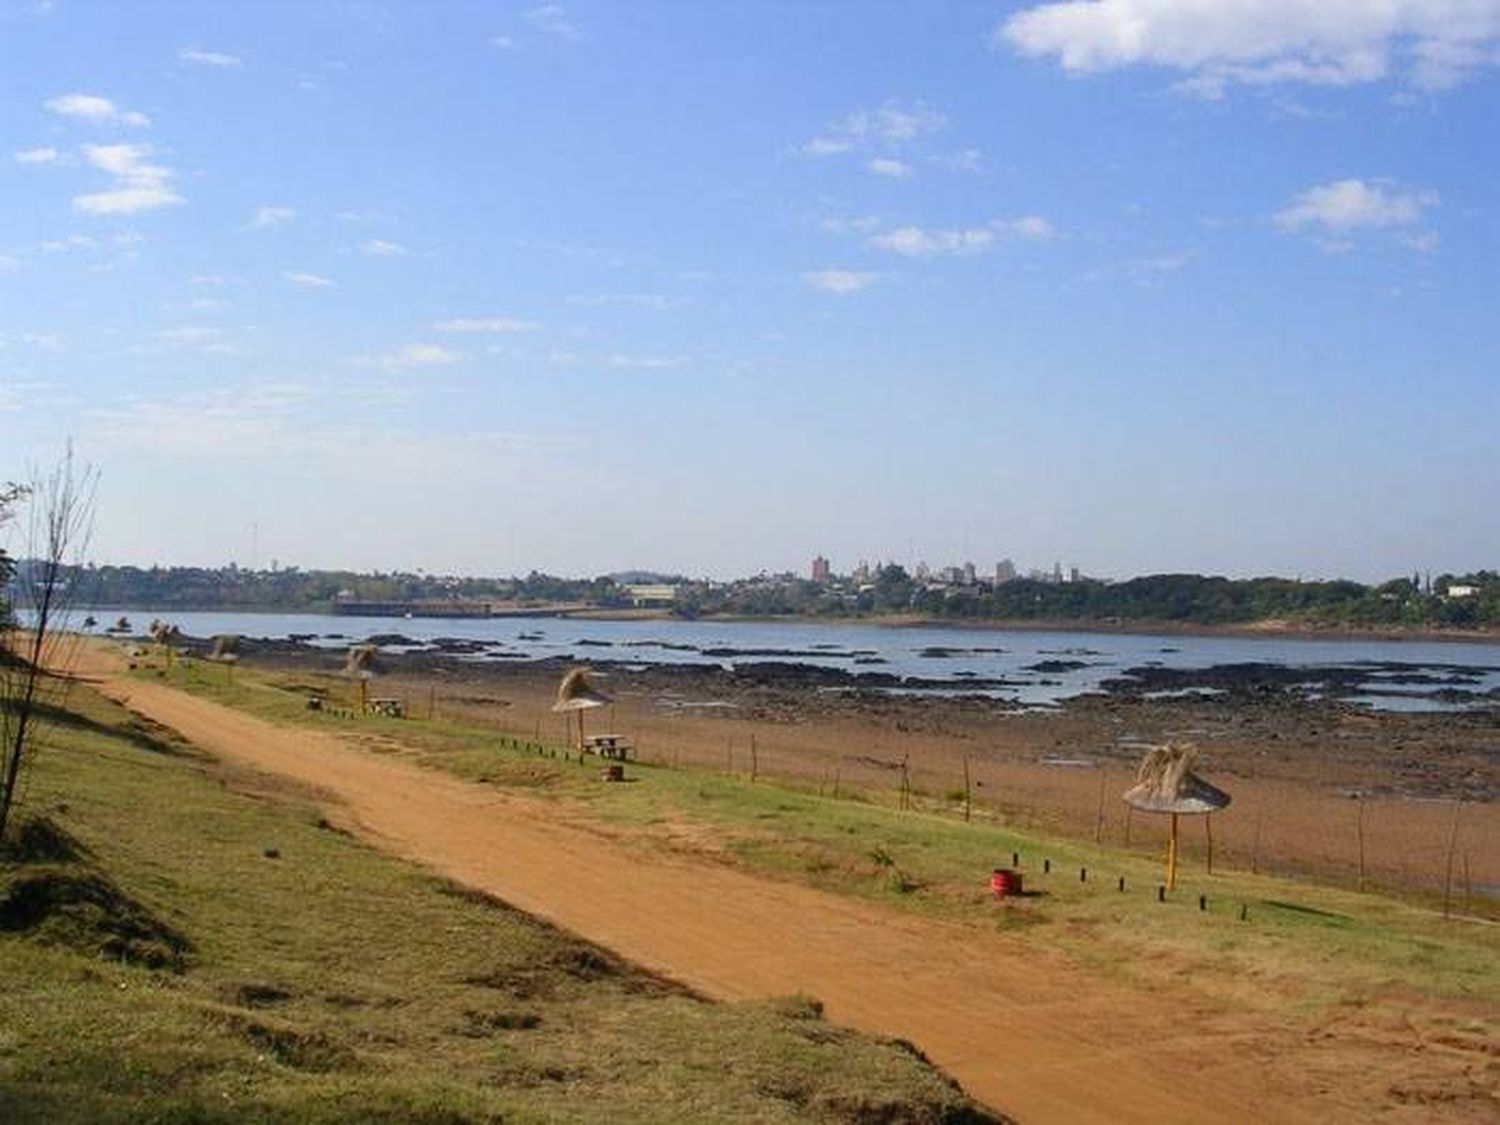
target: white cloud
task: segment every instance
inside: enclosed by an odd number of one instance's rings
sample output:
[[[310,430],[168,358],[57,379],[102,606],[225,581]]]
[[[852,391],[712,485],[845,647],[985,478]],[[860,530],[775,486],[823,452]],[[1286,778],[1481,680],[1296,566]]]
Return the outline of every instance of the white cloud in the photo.
[[[385,257],[402,256],[408,253],[405,247],[395,242],[377,239],[372,239],[358,244],[360,252],[369,256]]]
[[[804,143],[801,149],[803,154],[817,157],[835,155],[850,152],[856,147],[854,141],[846,138],[816,137]]]
[[[883,225],[883,220],[879,216],[870,215],[851,218],[831,217],[823,219],[820,224],[823,229],[836,234],[857,233],[868,233],[876,230]]]
[[[300,287],[317,289],[333,287],[335,283],[331,279],[308,272],[300,272],[288,271],[284,276],[287,281]]]
[[[46,253],[57,253],[74,250],[95,248],[98,244],[94,238],[84,235],[72,235],[62,239],[47,240],[39,243],[37,248]]]
[[[441,345],[428,343],[412,343],[376,358],[373,363],[389,370],[409,370],[449,366],[461,362],[465,357],[462,353],[451,350]]]
[[[993,247],[999,239],[1006,236],[1032,240],[1047,238],[1053,233],[1051,225],[1047,220],[1038,216],[1027,216],[1013,220],[994,220],[983,226],[958,229],[931,229],[908,225],[871,237],[871,243],[880,249],[910,257],[971,254],[985,251]]]
[[[979,252],[990,248],[996,240],[996,232],[988,226],[958,230],[929,230],[914,226],[905,226],[871,238],[872,245],[890,252],[913,257],[940,254],[958,254]]]
[[[973,172],[980,172],[984,165],[984,154],[979,148],[967,148],[954,153],[939,155],[928,158],[933,165],[950,171]]]
[[[1419,232],[1402,234],[1398,236],[1398,241],[1409,248],[1422,253],[1431,253],[1437,250],[1440,244],[1440,237],[1435,231],[1427,230]]]
[[[85,158],[90,164],[115,178],[111,190],[77,196],[72,201],[75,209],[89,214],[126,214],[180,204],[184,201],[171,185],[174,174],[169,168],[146,162],[152,151],[148,146],[122,143],[109,145],[88,145],[84,147]]]
[[[912,170],[910,165],[900,160],[886,157],[872,159],[866,163],[866,169],[873,174],[890,178],[904,178],[910,176]]]
[[[338,221],[353,223],[377,223],[393,221],[393,216],[388,213],[372,208],[349,209],[338,212],[335,217]]]
[[[879,274],[867,271],[856,271],[836,269],[807,272],[803,275],[806,282],[814,288],[831,294],[846,295],[860,291],[878,280]]]
[[[683,299],[652,293],[613,293],[611,294],[579,295],[569,295],[566,299],[568,303],[588,307],[622,306],[643,308],[655,311],[665,311],[683,304]]]
[[[1062,0],[1034,5],[1009,17],[995,32],[994,41],[1031,56],[1055,58],[1066,71],[1083,74],[1142,64],[1183,72],[1185,88],[1212,98],[1233,84],[1262,85],[1289,82],[1344,86],[1381,80],[1394,72],[1420,86],[1435,90],[1456,84],[1478,69],[1500,63],[1500,0],[1092,0]]]
[[[297,213],[295,209],[282,206],[262,206],[257,207],[247,225],[250,229],[262,229],[280,225],[289,221],[296,217]]]
[[[533,322],[509,317],[454,317],[435,323],[434,328],[438,332],[453,333],[509,334],[532,331],[537,327]]]
[[[568,41],[578,40],[581,34],[578,28],[569,19],[563,6],[555,4],[548,4],[531,9],[525,13],[525,19],[540,32]]]
[[[1154,257],[1135,259],[1097,268],[1085,275],[1085,281],[1098,282],[1121,277],[1137,287],[1150,288],[1162,284],[1163,278],[1184,268],[1192,261],[1195,255],[1191,251]]]
[[[178,56],[180,60],[208,67],[224,69],[237,68],[243,64],[240,57],[225,53],[187,48],[180,51]]]
[[[811,156],[829,156],[878,145],[899,145],[936,132],[947,126],[947,118],[922,102],[904,103],[894,100],[877,109],[856,111],[833,125],[824,133],[801,145],[801,153]]]
[[[101,124],[117,124],[136,127],[150,125],[150,119],[144,113],[120,110],[110,99],[97,95],[73,93],[53,98],[44,103],[45,109],[62,116],[78,118]]]
[[[497,35],[491,37],[489,41],[491,45],[504,50],[514,49],[518,45],[516,40],[512,36],[504,35]]]
[[[152,343],[159,348],[186,351],[203,355],[221,355],[232,354],[235,349],[225,340],[223,331],[216,327],[197,325],[185,325],[157,331],[151,335]]]
[[[1012,220],[996,222],[992,224],[997,229],[1024,239],[1037,240],[1048,238],[1053,235],[1054,229],[1049,221],[1043,217],[1032,215]]]
[[[39,147],[18,151],[13,154],[14,163],[26,165],[38,165],[55,163],[60,155],[57,149],[50,147]]]
[[[647,355],[637,355],[616,353],[610,356],[608,361],[610,366],[620,368],[647,370],[668,369],[682,366],[688,362],[688,357],[680,355],[663,356]]]
[[[19,270],[21,263],[20,259],[12,255],[0,254],[0,273],[7,273]]]
[[[1283,231],[1296,232],[1311,228],[1326,233],[1344,234],[1361,229],[1376,229],[1414,225],[1422,220],[1426,211],[1438,203],[1437,193],[1430,191],[1404,191],[1378,181],[1368,182],[1358,179],[1346,179],[1311,188],[1299,194],[1273,218]]]

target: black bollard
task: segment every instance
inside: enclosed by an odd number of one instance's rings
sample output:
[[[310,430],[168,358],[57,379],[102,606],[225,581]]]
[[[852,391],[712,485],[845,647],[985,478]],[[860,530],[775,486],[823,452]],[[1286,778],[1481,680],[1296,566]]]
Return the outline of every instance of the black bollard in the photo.
[[[1207,900],[1206,895],[1200,895],[1198,901],[1200,912],[1206,912],[1207,908]]]
[[[1157,901],[1160,903],[1164,903],[1166,899],[1166,887],[1163,885],[1159,885],[1157,889]]]
[[[1050,858],[1048,859],[1044,859],[1043,873],[1046,874],[1050,873]]]
[[[1124,876],[1120,876],[1118,880],[1118,889],[1120,892],[1124,892],[1126,888],[1126,881]]]
[[[1012,868],[1017,868],[1020,866],[1019,859],[1019,852],[1012,852]]]
[[[1242,902],[1239,913],[1239,920],[1243,922],[1248,920],[1248,906]]]
[[[1087,883],[1087,867],[1080,867],[1080,883]]]

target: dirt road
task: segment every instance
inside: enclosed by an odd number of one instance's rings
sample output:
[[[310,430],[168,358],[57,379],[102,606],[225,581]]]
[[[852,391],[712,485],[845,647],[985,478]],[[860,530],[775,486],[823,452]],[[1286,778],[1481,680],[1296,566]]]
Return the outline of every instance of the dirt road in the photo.
[[[911,1040],[984,1103],[1026,1122],[1301,1121],[1317,1117],[1354,1119],[1369,1111],[1307,1081],[1286,1084],[1301,1068],[1277,1065],[1282,1050],[1298,1045],[1292,1030],[1252,1025],[1236,1014],[1184,1009],[1175,999],[1142,994],[992,933],[895,914],[872,905],[692,861],[637,854],[552,805],[519,798],[351,747],[334,735],[284,728],[162,685],[106,675],[98,685],[106,694],[223,759],[296,780],[324,792],[334,815],[383,847],[514,904],[715,998],[736,999],[803,993],[823,1000],[830,1019],[868,1031]]]

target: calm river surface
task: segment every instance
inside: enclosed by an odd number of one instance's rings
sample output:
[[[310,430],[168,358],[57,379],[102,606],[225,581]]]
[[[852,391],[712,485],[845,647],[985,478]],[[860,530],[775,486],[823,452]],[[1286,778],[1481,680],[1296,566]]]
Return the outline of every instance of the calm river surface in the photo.
[[[1153,635],[1109,633],[982,630],[936,626],[899,628],[863,623],[779,622],[607,621],[548,618],[431,619],[292,614],[183,612],[160,615],[194,638],[229,633],[273,640],[296,638],[333,649],[375,637],[404,637],[409,643],[384,642],[389,651],[422,651],[441,639],[476,642],[464,659],[512,661],[558,657],[594,663],[715,665],[725,667],[773,661],[917,678],[926,690],[965,691],[965,680],[1005,680],[1004,688],[986,687],[987,694],[1045,707],[1092,690],[1132,668],[1207,669],[1218,665],[1261,663],[1310,670],[1353,669],[1361,692],[1346,699],[1382,709],[1439,710],[1465,704],[1433,697],[1444,688],[1480,695],[1500,689],[1500,644]],[[141,634],[158,613],[117,609],[98,612],[101,628],[123,614]]]

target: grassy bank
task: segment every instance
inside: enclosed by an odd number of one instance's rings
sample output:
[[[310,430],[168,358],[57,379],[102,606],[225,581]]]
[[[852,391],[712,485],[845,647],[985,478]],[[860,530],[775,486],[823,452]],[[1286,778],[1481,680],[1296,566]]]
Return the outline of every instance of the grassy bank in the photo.
[[[826,1026],[806,1000],[724,1006],[706,1003],[543,924],[379,854],[329,827],[306,797],[263,777],[233,773],[86,691],[76,691],[68,711],[57,714],[27,787],[25,832],[0,859],[0,962],[8,967],[0,1000],[0,1119],[116,1121],[298,1120],[303,1121],[962,1121],[983,1119],[955,1088],[907,1050]]]
[[[331,677],[238,670],[231,685],[222,667],[175,668],[174,682],[277,721],[339,730],[375,752],[416,752],[424,763],[460,776],[578,807],[619,834],[622,847],[691,852],[704,858],[957,922],[1007,931],[1040,950],[1065,950],[1077,959],[1133,981],[1194,989],[1205,1002],[1246,1005],[1280,1013],[1291,1006],[1311,1016],[1421,997],[1438,1020],[1475,1018],[1486,1035],[1500,1029],[1500,929],[1490,920],[1445,919],[1436,899],[1357,892],[1230,870],[1184,869],[1177,891],[1158,900],[1162,861],[1154,854],[1051,838],[1018,828],[988,811],[963,821],[960,794],[917,794],[913,811],[899,810],[895,792],[832,791],[832,778],[816,789],[750,780],[743,752],[736,773],[632,764],[633,784],[602,784],[593,758],[583,765],[524,733],[477,723],[347,717],[306,710],[309,692],[348,698],[351,685]],[[985,887],[991,868],[1010,865],[1015,855],[1034,896],[996,904]]]

